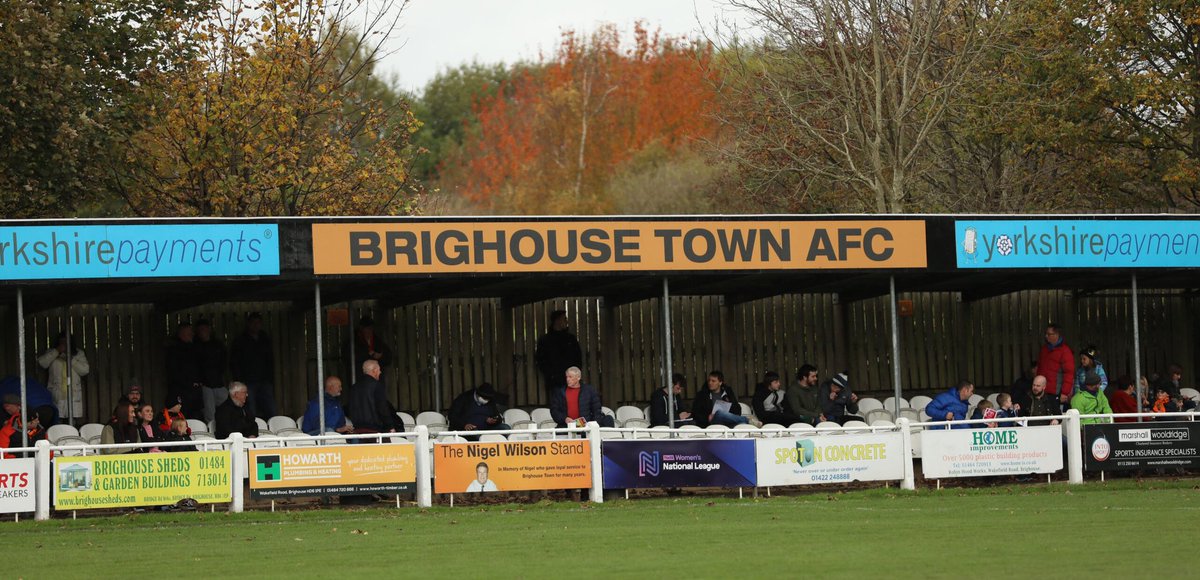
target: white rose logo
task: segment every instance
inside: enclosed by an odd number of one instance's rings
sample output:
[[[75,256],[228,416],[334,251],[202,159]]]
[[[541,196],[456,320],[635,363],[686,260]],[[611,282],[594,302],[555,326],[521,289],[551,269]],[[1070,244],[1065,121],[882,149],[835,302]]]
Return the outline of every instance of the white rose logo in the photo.
[[[996,247],[998,253],[1003,256],[1007,256],[1013,253],[1014,247],[1013,243],[1007,234],[1001,234],[997,240]]]

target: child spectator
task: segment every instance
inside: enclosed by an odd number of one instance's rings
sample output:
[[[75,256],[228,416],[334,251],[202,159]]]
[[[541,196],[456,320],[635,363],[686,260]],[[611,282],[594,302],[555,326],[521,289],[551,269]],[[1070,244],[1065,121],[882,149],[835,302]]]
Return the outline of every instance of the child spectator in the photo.
[[[1000,393],[997,397],[997,403],[996,418],[1014,418],[1019,416],[1020,405],[1013,402],[1011,394],[1006,393]],[[1015,426],[1017,422],[1003,422],[1000,426]]]
[[[985,399],[978,404],[970,419],[974,420],[995,418],[997,414],[991,401]],[[980,424],[972,424],[971,428],[979,429],[984,428],[995,428],[998,424],[994,422]]]
[[[159,426],[159,430],[163,432],[167,432],[172,430],[172,425],[176,422],[183,422],[186,426],[186,418],[182,412],[183,401],[183,397],[178,395],[169,396],[165,404],[162,414],[163,419]]]
[[[188,427],[186,421],[177,421],[172,424],[172,429],[162,434],[162,442],[192,441],[190,429]],[[169,446],[164,448],[165,451],[171,452],[196,451],[196,446],[184,446]]]
[[[1156,413],[1165,413],[1178,412],[1180,407],[1175,400],[1171,398],[1171,394],[1165,387],[1157,386],[1156,398],[1152,406],[1152,411]]]

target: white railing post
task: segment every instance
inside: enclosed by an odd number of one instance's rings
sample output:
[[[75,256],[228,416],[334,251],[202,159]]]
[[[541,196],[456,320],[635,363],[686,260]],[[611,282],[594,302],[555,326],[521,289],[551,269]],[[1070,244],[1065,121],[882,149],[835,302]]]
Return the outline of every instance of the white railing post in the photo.
[[[602,463],[601,444],[600,427],[597,422],[593,421],[587,423],[587,438],[589,441],[592,479],[590,497],[590,501],[594,503],[603,503],[603,483],[601,467]]]
[[[230,453],[230,480],[232,498],[229,512],[234,513],[242,513],[244,508],[244,489],[243,480],[246,476],[246,464],[243,460],[245,453],[243,434],[235,432],[230,435],[231,442]]]
[[[1077,409],[1071,409],[1066,412],[1066,418],[1062,424],[1067,441],[1067,453],[1069,484],[1083,484],[1083,471],[1082,440],[1080,414]]]
[[[906,490],[915,490],[914,460],[913,456],[912,435],[910,429],[910,421],[904,417],[897,418],[897,427],[900,431],[902,439],[902,449],[904,464],[904,472],[903,479],[901,483],[901,489]]]
[[[51,475],[51,461],[50,443],[45,439],[35,442],[36,453],[35,458],[34,483],[35,489],[35,512],[34,519],[38,521],[48,520],[50,515],[50,494],[54,479]]]
[[[416,425],[417,436],[415,448],[415,455],[417,498],[418,507],[426,508],[432,506],[432,477],[430,461],[431,451],[429,432],[426,425]]]

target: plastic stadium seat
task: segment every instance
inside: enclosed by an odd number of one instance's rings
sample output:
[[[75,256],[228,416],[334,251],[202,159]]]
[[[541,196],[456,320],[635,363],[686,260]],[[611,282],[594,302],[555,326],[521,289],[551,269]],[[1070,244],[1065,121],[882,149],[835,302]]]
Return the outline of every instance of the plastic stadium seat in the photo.
[[[879,420],[895,421],[891,410],[880,408],[867,412],[865,418],[868,423]]]
[[[302,429],[303,427],[303,415],[296,417],[296,423],[297,427]]]
[[[215,433],[215,420],[209,421],[205,424],[204,432]],[[189,419],[189,428],[191,428],[191,423]],[[192,430],[195,432],[195,429]]]
[[[709,438],[724,438],[726,433],[731,429],[725,425],[717,424],[711,424],[704,428],[704,430]]]
[[[294,439],[289,439],[286,443],[286,447],[309,447],[316,446],[317,442],[315,439],[309,438],[296,438]]]
[[[910,401],[910,407],[915,409],[920,410],[924,409],[932,400],[932,398],[927,396],[921,395],[912,397]]]
[[[307,437],[307,434],[300,430],[296,428],[285,428],[273,431],[276,436],[281,437],[298,437],[302,436]]]
[[[853,420],[844,422],[843,427],[865,427],[870,426],[866,422],[862,421]]]
[[[77,436],[70,435],[60,436],[57,443],[52,443],[55,445],[88,445],[87,441]],[[96,453],[96,450],[61,450],[54,453],[63,456],[82,456]]]
[[[906,409],[901,409],[901,417],[906,418],[913,423],[920,422],[921,420],[920,415],[921,411],[909,408],[904,408]]]
[[[745,437],[756,436],[760,433],[760,429],[752,424],[737,424],[732,429],[734,432],[734,437],[745,438]]]
[[[80,439],[86,444],[86,439],[82,438],[78,429],[71,425],[65,424],[57,424],[49,427],[47,431],[47,438],[51,444],[55,445],[59,444],[59,441],[67,437]],[[20,442],[20,436],[14,439]]]
[[[534,439],[534,436],[532,432],[527,433],[514,433],[509,435],[508,438],[509,441],[530,441]]]
[[[448,425],[448,421],[444,415],[436,411],[426,411],[418,414],[415,419],[416,425],[433,425],[437,424],[444,425]]]
[[[397,414],[402,421],[405,426],[406,431],[410,432],[414,429],[416,425],[416,421],[414,417],[410,413],[404,412],[397,412]]]
[[[98,438],[103,432],[104,425],[99,423],[89,423],[82,425],[79,429],[79,436],[84,439],[90,441],[94,438]]]
[[[859,399],[858,403],[859,413],[868,413],[873,410],[884,408],[884,404],[876,398],[867,397]]]
[[[813,425],[806,423],[801,422],[797,422],[792,424],[787,427],[790,429],[796,430],[803,429],[809,429],[809,430],[813,429]]]
[[[524,410],[516,408],[506,409],[503,415],[505,423],[514,428],[519,423],[527,422],[531,421],[530,414]]]
[[[260,418],[256,417],[255,420],[261,435],[261,432],[270,430],[268,425],[266,421]]]
[[[467,443],[468,441],[464,438],[460,436],[456,435],[439,435],[436,439],[436,443],[446,444],[455,443]]]
[[[618,425],[624,426],[626,422],[632,419],[645,420],[648,425],[648,420],[642,410],[633,406],[621,406],[616,411],[615,419]]]
[[[932,418],[926,413],[924,409],[921,409],[919,413],[921,422],[929,422]]]
[[[623,439],[625,434],[615,431],[609,431],[601,431],[600,436],[602,440]]]
[[[495,433],[485,433],[480,436],[479,442],[504,442],[508,440],[508,438],[501,434]]]
[[[666,439],[670,437],[670,428],[667,426],[656,426],[651,428],[650,437],[654,439]]]
[[[740,407],[742,416],[749,417],[753,416],[753,408],[749,405],[745,403],[739,402]]]
[[[969,406],[973,408],[978,406],[979,402],[984,401],[984,397],[978,394],[973,394],[968,400]]]
[[[547,419],[549,420],[540,421],[537,426],[539,430],[556,429],[558,424],[552,419]]]
[[[644,418],[648,421],[652,421],[651,410],[651,406],[647,406],[642,408]]]
[[[535,428],[538,426],[531,420],[525,419],[527,420],[521,420],[514,423],[509,423],[509,426],[513,429],[522,429]]]
[[[288,429],[296,429],[299,427],[293,418],[285,416],[273,416],[267,422],[267,429],[268,429],[278,434],[283,430]]]
[[[685,425],[678,428],[682,435],[680,436],[694,438],[705,438],[707,435],[702,428],[696,425]]]
[[[895,407],[894,403],[897,401],[897,397],[887,397],[883,402],[883,408],[890,410],[893,410]],[[898,398],[900,409],[909,408],[910,406],[908,401],[902,397]],[[861,410],[861,404],[860,407]]]
[[[626,421],[622,426],[626,428],[650,428],[650,422],[640,417],[636,418],[632,418]]]
[[[1195,401],[1200,402],[1200,391],[1194,388],[1181,388],[1180,391],[1182,397]]]
[[[539,407],[530,412],[531,420],[539,424],[548,420],[553,420],[549,409],[544,407]]]
[[[870,426],[875,427],[893,427],[896,425],[892,421],[884,419],[878,419],[870,423]]]
[[[819,423],[815,426],[816,431],[821,431],[836,430],[841,428],[841,425],[835,422],[828,421],[824,421]]]
[[[992,403],[994,407],[998,406],[997,400],[1000,393],[992,393],[985,398]]]
[[[763,424],[760,430],[762,437],[778,437],[783,435],[783,432],[786,428],[782,425],[774,423]]]

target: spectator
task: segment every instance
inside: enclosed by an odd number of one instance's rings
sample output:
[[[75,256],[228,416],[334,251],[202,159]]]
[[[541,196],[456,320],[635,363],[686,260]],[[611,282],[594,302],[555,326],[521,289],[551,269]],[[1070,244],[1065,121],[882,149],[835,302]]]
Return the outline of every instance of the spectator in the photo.
[[[1176,400],[1171,398],[1170,393],[1165,386],[1160,385],[1159,387],[1156,387],[1156,397],[1151,408],[1152,412],[1156,413],[1174,413],[1180,411],[1180,407]],[[1163,420],[1171,420],[1168,418],[1163,418]],[[1159,418],[1155,417],[1156,421]]]
[[[1073,391],[1077,391],[1083,388],[1083,382],[1089,372],[1094,372],[1101,378],[1100,389],[1102,392],[1106,391],[1108,384],[1107,376],[1103,367],[1096,357],[1098,352],[1095,346],[1089,346],[1079,353],[1079,364],[1076,369],[1073,385]]]
[[[464,392],[455,398],[451,406],[449,419],[449,425],[452,430],[461,431],[474,431],[507,430],[511,427],[504,423],[502,413],[498,403],[498,394],[490,383],[484,382],[479,386]]]
[[[84,416],[82,377],[89,373],[90,367],[84,352],[75,341],[64,332],[60,332],[56,338],[54,347],[49,349],[37,359],[39,366],[48,371],[47,386],[53,396],[61,417],[69,424]],[[67,354],[67,345],[70,344],[71,354]],[[70,370],[68,377],[68,365]]]
[[[818,370],[812,365],[806,364],[801,366],[796,375],[797,383],[796,388],[788,389],[785,395],[784,405],[787,412],[796,417],[799,422],[807,423],[813,425],[825,420],[821,407],[818,394]]]
[[[1046,392],[1047,381],[1046,377],[1039,375],[1034,378],[1032,384],[1029,405],[1025,409],[1023,416],[1031,417],[1048,416],[1056,416],[1061,414],[1061,404],[1057,397]],[[1059,419],[1030,421],[1028,425],[1059,425]]]
[[[368,360],[372,360],[377,362],[381,370],[390,364],[390,349],[384,340],[376,333],[373,319],[369,317],[363,317],[360,321],[355,333],[354,349],[355,353],[355,368],[361,368],[362,364]]]
[[[0,423],[0,447],[7,449],[24,447],[26,443],[30,448],[39,440],[46,438],[46,424],[53,418],[53,412],[50,406],[42,406],[29,412],[27,421],[23,421],[21,414],[21,401],[19,395],[7,394],[3,398],[3,410],[4,416]],[[14,454],[5,453],[3,457],[7,459],[15,458]],[[23,442],[22,430],[24,430],[26,438]]]
[[[1028,408],[1032,389],[1033,378],[1037,375],[1038,362],[1034,360],[1022,372],[1021,376],[1016,379],[1010,386],[1010,394],[1014,403],[1021,408]]]
[[[693,423],[691,412],[684,409],[680,395],[686,386],[686,379],[681,373],[674,373],[672,377],[672,384],[670,388],[673,406],[676,415],[674,423],[676,427]],[[651,426],[670,426],[668,414],[668,388],[664,387],[656,390],[651,400]]]
[[[1064,410],[1071,399],[1074,373],[1075,375],[1074,356],[1061,333],[1061,327],[1054,323],[1050,323],[1047,327],[1045,333],[1045,340],[1040,350],[1037,374],[1046,377],[1047,381],[1046,391],[1059,399],[1061,407]]]
[[[590,385],[581,382],[581,370],[573,365],[564,371],[564,386],[557,389],[550,401],[550,410],[552,418],[560,428],[571,426],[584,426],[588,422],[595,421],[603,427],[614,427],[613,418],[603,414],[601,398],[596,389]]]
[[[931,400],[925,408],[925,413],[929,415],[931,421],[943,421],[952,422],[965,420],[969,406],[967,402],[974,393],[975,385],[969,381],[963,379],[958,386],[940,394]],[[953,424],[949,428],[960,429],[967,428],[967,425]]]
[[[215,421],[215,411],[217,406],[223,403],[228,397],[228,390],[225,385],[225,372],[227,361],[227,357],[224,345],[219,339],[213,336],[211,324],[206,319],[200,319],[195,326],[196,347],[199,358],[198,363],[203,385],[202,392],[204,407],[204,421]]]
[[[861,420],[861,418],[855,415],[858,411],[857,401],[859,397],[850,390],[848,383],[848,376],[846,372],[834,374],[832,379],[823,383],[817,396],[821,406],[823,420],[842,424],[851,420]]]
[[[1001,393],[997,395],[997,418],[1018,418],[1021,406],[1013,402],[1011,394],[1006,393]],[[1005,422],[1000,426],[1016,426],[1018,422]]]
[[[202,386],[203,379],[201,375],[199,350],[194,341],[194,329],[190,322],[181,322],[177,327],[175,340],[168,346],[166,356],[166,369],[168,398],[178,397],[182,402],[182,411],[185,415],[195,417],[202,416],[204,401]]]
[[[566,311],[556,310],[550,314],[550,326],[546,333],[538,340],[535,353],[536,364],[544,379],[547,392],[552,396],[561,388],[565,386],[565,372],[569,367],[581,368],[583,364],[581,347],[577,338],[569,330],[569,322]]]
[[[998,415],[991,401],[987,400],[982,400],[976,407],[970,417],[970,420],[974,420],[993,419]],[[995,422],[990,422],[986,423],[973,423],[968,426],[973,429],[990,428],[996,428],[999,424]]]
[[[1137,413],[1138,409],[1134,384],[1131,378],[1127,376],[1122,376],[1116,381],[1114,390],[1106,393],[1110,403],[1113,413],[1119,414],[1130,413]],[[1125,423],[1130,422],[1137,422],[1137,417],[1119,417],[1114,419],[1115,422]]]
[[[162,442],[171,442],[192,441],[191,432],[187,425],[186,421],[180,421],[172,424],[172,429],[162,434]],[[166,451],[171,452],[196,451],[196,446],[180,445],[182,446],[169,446],[162,448]]]
[[[168,397],[164,405],[162,416],[162,420],[159,425],[159,431],[162,432],[170,431],[176,422],[183,422],[186,426],[187,420],[182,411],[183,402],[181,396]]]
[[[119,403],[113,413],[114,419],[105,426],[101,434],[101,444],[115,444],[134,443],[138,442],[136,410],[130,403]],[[123,454],[133,452],[135,448],[120,448],[116,449],[102,449],[101,454]]]
[[[764,381],[757,386],[756,391],[752,399],[752,407],[758,420],[764,423],[774,423],[787,426],[798,421],[796,417],[785,410],[785,401],[786,391],[781,391],[781,381],[777,372],[769,371],[764,374]]]
[[[404,432],[404,426],[391,403],[387,399],[384,385],[380,380],[382,372],[379,362],[373,358],[369,358],[362,363],[362,375],[352,387],[345,409],[347,415],[354,425],[353,433],[362,434]]]
[[[248,438],[256,438],[259,433],[259,428],[254,416],[246,406],[248,391],[246,385],[235,380],[228,387],[229,397],[216,411],[214,436],[218,439],[226,439],[233,433],[239,433]]]
[[[1109,414],[1113,412],[1104,393],[1100,391],[1101,378],[1095,372],[1089,372],[1084,379],[1084,390],[1076,392],[1071,401],[1071,407],[1083,415],[1102,414]],[[1110,418],[1081,418],[1080,423],[1084,425],[1111,422]]]
[[[1182,373],[1183,369],[1179,364],[1175,363],[1169,365],[1167,370],[1161,378],[1154,382],[1155,387],[1166,391],[1175,406],[1182,411],[1188,411],[1196,408],[1196,402],[1182,397],[1181,390]]]
[[[135,378],[130,380],[125,394],[122,398],[118,400],[118,404],[123,403],[128,403],[135,406],[136,409],[141,404],[143,397],[143,391],[139,381]]]
[[[328,376],[324,382],[324,391],[322,395],[324,399],[325,431],[344,434],[353,432],[353,427],[347,424],[345,413],[339,401],[343,391],[342,381],[337,376]],[[300,427],[306,434],[315,436],[321,434],[320,419],[320,402],[314,397],[308,404]]]
[[[738,424],[745,424],[750,422],[748,418],[741,415],[740,405],[734,390],[725,384],[723,373],[717,369],[708,373],[706,387],[701,387],[696,394],[693,401],[692,416],[698,426],[705,427],[712,424],[718,424],[732,427]]]
[[[138,450],[142,452],[161,452],[161,449],[152,445],[162,441],[162,437],[154,424],[155,416],[153,405],[147,403],[135,405],[136,413],[136,429],[138,441],[146,445]]]
[[[250,396],[246,402],[252,413],[265,419],[276,416],[276,405],[274,395],[274,359],[271,339],[268,333],[263,330],[263,320],[260,313],[254,312],[247,316],[245,329],[242,334],[234,339],[230,353],[230,368],[232,380],[241,382],[247,386]]]

